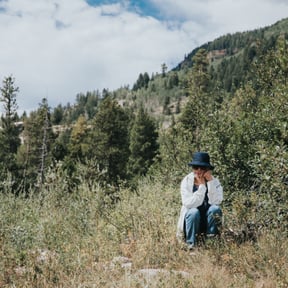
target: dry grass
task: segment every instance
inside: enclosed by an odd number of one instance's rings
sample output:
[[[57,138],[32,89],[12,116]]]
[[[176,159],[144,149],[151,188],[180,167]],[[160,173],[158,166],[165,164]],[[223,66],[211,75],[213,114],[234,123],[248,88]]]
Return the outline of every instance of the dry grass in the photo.
[[[263,288],[288,287],[288,241],[283,231],[264,231],[255,242],[236,243],[223,237],[218,241],[199,247],[192,256],[177,242],[175,236],[175,229],[180,202],[178,187],[166,187],[158,183],[142,182],[137,193],[122,189],[121,200],[114,209],[103,208],[100,197],[101,193],[98,187],[87,188],[84,182],[82,189],[75,194],[60,193],[53,185],[44,194],[28,198],[15,198],[10,195],[1,195],[0,228],[0,248],[0,287],[132,287],[198,287],[251,287]]]

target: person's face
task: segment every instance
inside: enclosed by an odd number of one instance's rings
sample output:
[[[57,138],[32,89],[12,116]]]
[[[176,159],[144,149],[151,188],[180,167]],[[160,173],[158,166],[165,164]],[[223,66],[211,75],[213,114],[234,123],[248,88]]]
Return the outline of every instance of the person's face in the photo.
[[[209,168],[202,166],[192,166],[193,171],[195,175],[199,177],[204,177],[202,176],[206,173],[205,172],[209,170]]]

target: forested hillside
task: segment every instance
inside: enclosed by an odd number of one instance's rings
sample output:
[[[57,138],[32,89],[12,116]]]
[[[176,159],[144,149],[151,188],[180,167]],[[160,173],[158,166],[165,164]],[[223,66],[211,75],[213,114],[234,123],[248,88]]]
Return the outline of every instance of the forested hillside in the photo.
[[[164,62],[161,66],[161,72],[154,75],[140,74],[132,87],[122,87],[114,91],[93,91],[77,95],[74,104],[50,108],[46,99],[29,115],[17,115],[17,80],[10,76],[3,78],[1,96],[4,112],[1,118],[0,143],[1,150],[0,215],[1,270],[6,272],[0,277],[0,287],[143,287],[138,278],[123,277],[123,266],[107,268],[113,257],[121,255],[133,261],[134,272],[142,268],[157,268],[190,272],[185,280],[169,273],[169,284],[160,277],[151,287],[190,287],[287,287],[288,179],[288,18],[266,28],[223,36],[194,50],[174,69],[168,71]],[[182,178],[189,170],[187,166],[193,152],[201,150],[209,152],[217,175],[223,184],[225,197],[223,207],[225,222],[219,243],[200,249],[201,257],[192,259],[176,242],[174,232],[180,206],[179,186]],[[37,261],[40,251],[46,251],[49,256],[42,261]],[[206,272],[207,286],[201,282],[199,274]]]

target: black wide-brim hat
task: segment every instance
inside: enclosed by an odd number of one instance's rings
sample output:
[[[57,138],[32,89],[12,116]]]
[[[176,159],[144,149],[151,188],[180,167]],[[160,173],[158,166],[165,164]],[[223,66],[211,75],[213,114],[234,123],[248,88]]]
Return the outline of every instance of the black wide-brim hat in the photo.
[[[214,168],[214,167],[210,162],[210,157],[208,153],[206,152],[195,152],[192,157],[192,161],[188,163],[188,166],[199,166],[209,168],[211,170],[215,169]]]

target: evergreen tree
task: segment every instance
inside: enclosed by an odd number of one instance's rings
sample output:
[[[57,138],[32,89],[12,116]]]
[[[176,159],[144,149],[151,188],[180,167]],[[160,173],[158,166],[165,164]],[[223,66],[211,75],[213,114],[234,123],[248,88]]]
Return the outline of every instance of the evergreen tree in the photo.
[[[119,180],[126,178],[127,166],[129,155],[129,146],[128,131],[129,119],[128,115],[120,105],[116,101],[111,99],[111,97],[106,97],[99,106],[99,110],[93,120],[89,136],[89,145],[88,158],[94,160],[95,166],[98,166],[99,170],[104,172],[106,176],[104,178],[107,183],[113,184],[117,184]]]
[[[19,127],[15,123],[18,118],[17,112],[18,106],[16,100],[16,94],[19,90],[19,88],[15,86],[13,77],[11,76],[4,78],[3,85],[1,88],[1,96],[0,100],[3,104],[4,112],[1,117],[0,141],[0,155],[1,163],[0,170],[1,178],[4,179],[6,178],[6,172],[11,173],[14,182],[17,175],[16,154],[21,142],[19,137],[20,131]]]
[[[165,115],[169,115],[171,114],[171,110],[169,106],[170,104],[170,98],[169,96],[165,96],[164,101],[163,110],[163,114]]]
[[[1,89],[1,102],[3,103],[4,113],[1,117],[1,124],[2,128],[1,133],[6,143],[7,147],[1,149],[2,153],[9,154],[15,154],[20,144],[19,134],[19,130],[15,124],[18,118],[17,112],[18,106],[16,100],[16,94],[20,89],[14,85],[14,79],[10,76],[3,80],[3,86]]]
[[[53,125],[60,125],[62,122],[64,118],[64,109],[60,103],[56,108],[55,107],[51,116],[52,121]]]
[[[145,74],[140,73],[138,78],[136,82],[133,86],[133,90],[135,91],[142,88],[147,88],[150,80],[149,76],[147,72],[143,73]]]
[[[159,148],[157,140],[158,140],[158,134],[156,130],[156,126],[154,122],[150,116],[145,112],[143,106],[141,106],[137,115],[134,121],[130,134],[130,154],[128,167],[130,175],[135,176],[141,176],[146,174],[149,168],[153,163],[154,159],[157,154]]]
[[[167,69],[168,69],[166,64],[164,62],[161,66],[161,71],[162,77],[165,77],[166,75]]]
[[[191,73],[188,80],[188,85],[187,89],[189,97],[189,100],[185,107],[184,111],[179,119],[184,128],[192,134],[192,141],[196,146],[199,151],[201,148],[201,137],[200,130],[203,122],[207,121],[207,117],[209,112],[211,103],[210,103],[208,95],[209,80],[208,67],[207,53],[204,49],[200,49],[193,58],[193,65]]]
[[[84,116],[80,116],[74,126],[71,132],[69,147],[69,153],[70,153],[69,157],[75,161],[75,160],[79,160],[83,161],[86,156],[87,158],[88,154],[88,142],[87,144],[88,131],[87,122]]]
[[[168,89],[172,89],[173,87],[177,87],[179,85],[179,81],[178,74],[175,72],[173,72],[170,76],[168,82]]]
[[[55,137],[53,133],[52,128],[50,116],[50,109],[48,105],[47,99],[44,98],[37,111],[31,112],[29,117],[26,120],[25,118],[23,135],[24,137],[24,143],[21,147],[18,157],[19,164],[22,166],[23,172],[24,189],[28,188],[31,185],[35,185],[36,182],[39,188],[44,183],[45,177],[45,173],[47,169],[52,162],[52,155],[51,150],[53,142]]]
[[[52,152],[53,157],[52,155],[53,160],[57,161],[61,161],[62,160],[68,155],[69,155],[69,149],[71,134],[71,129],[66,128],[62,131],[60,132],[53,145]]]
[[[100,95],[98,91],[93,91],[95,92],[87,92],[87,101],[85,107],[86,113],[89,120],[94,118],[94,117],[96,114],[99,102],[100,102]]]

